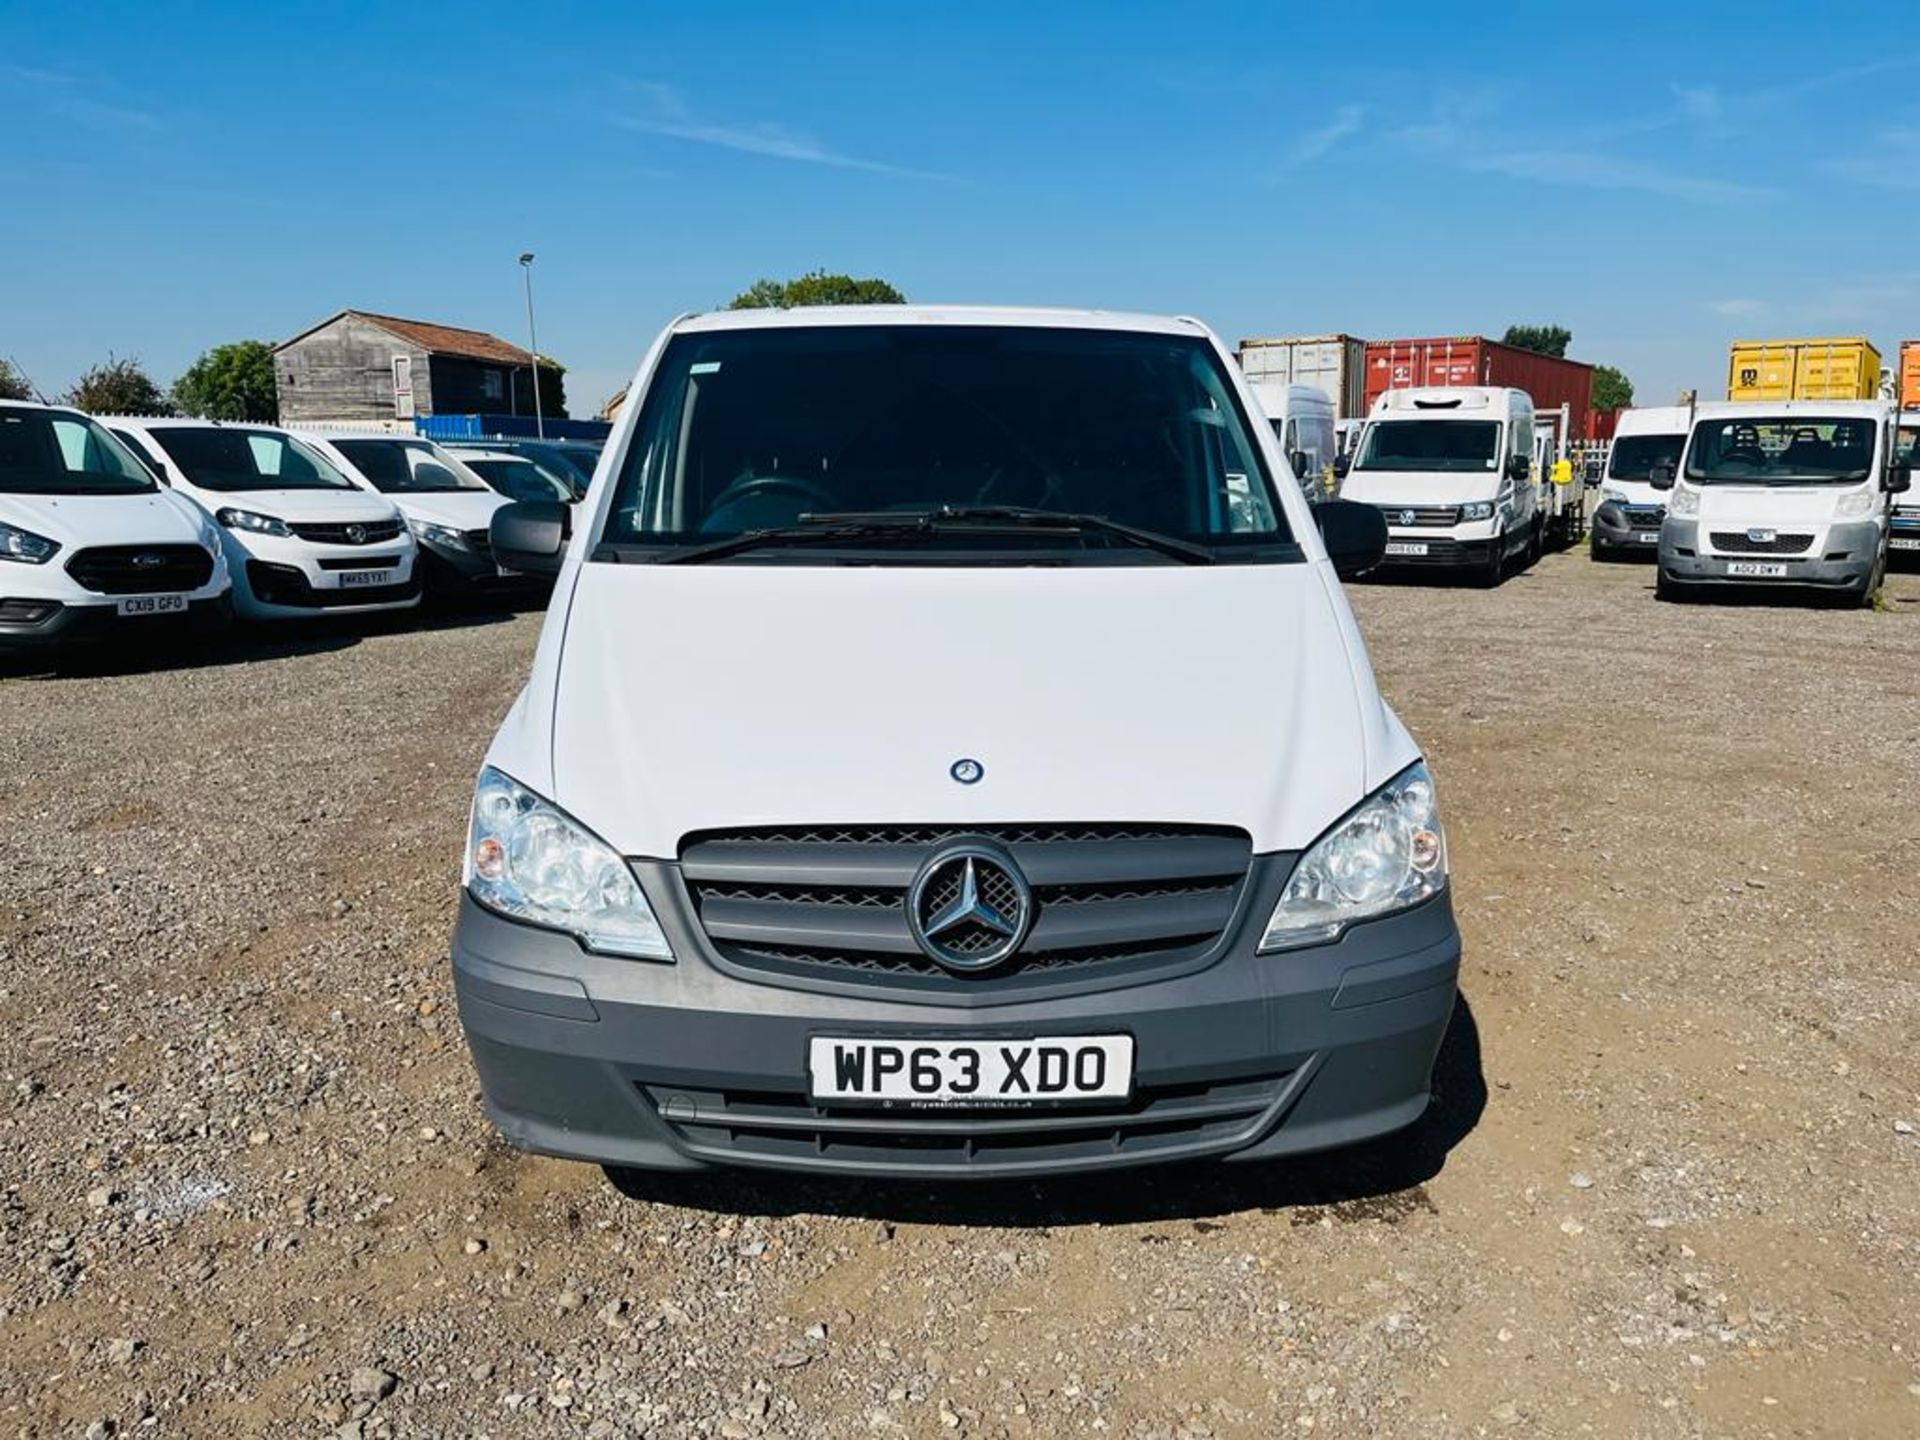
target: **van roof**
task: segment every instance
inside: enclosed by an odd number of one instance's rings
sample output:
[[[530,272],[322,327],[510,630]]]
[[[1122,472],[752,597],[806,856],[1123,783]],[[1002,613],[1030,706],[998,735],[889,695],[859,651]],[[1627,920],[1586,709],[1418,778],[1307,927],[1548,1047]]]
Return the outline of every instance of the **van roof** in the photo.
[[[947,306],[886,304],[716,311],[687,316],[673,324],[675,333],[708,333],[717,331],[835,326],[991,326],[1056,329],[1097,329],[1152,334],[1203,336],[1213,333],[1197,319],[1098,310],[980,306]]]
[[[1525,392],[1509,387],[1462,386],[1458,387],[1409,387],[1386,390],[1375,400],[1371,414],[1376,417],[1391,414],[1431,414],[1435,417],[1498,414],[1504,418],[1514,397],[1522,399],[1530,410],[1533,402]]]
[[[1681,434],[1687,429],[1689,411],[1687,406],[1630,407],[1620,413],[1614,432],[1615,436],[1642,434]]]
[[[1886,418],[1894,412],[1892,402],[1884,400],[1782,400],[1778,401],[1732,401],[1702,402],[1695,407],[1695,419],[1713,418],[1781,416]]]

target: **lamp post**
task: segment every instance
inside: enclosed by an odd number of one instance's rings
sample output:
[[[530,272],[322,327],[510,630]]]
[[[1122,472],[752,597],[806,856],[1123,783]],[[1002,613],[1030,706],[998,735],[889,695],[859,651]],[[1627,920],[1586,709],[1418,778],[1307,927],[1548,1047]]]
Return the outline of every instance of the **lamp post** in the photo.
[[[536,422],[536,432],[539,439],[544,440],[544,425],[541,395],[539,383],[537,340],[531,279],[531,271],[535,256],[533,252],[522,252],[518,258],[524,274],[530,349],[532,360],[531,374]]]

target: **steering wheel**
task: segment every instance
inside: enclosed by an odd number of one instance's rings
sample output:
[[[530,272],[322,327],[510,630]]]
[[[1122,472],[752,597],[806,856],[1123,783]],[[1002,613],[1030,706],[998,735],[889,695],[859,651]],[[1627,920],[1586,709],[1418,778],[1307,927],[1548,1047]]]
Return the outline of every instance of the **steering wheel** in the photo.
[[[784,491],[796,494],[827,509],[834,508],[839,503],[836,497],[819,485],[804,479],[782,476],[755,476],[736,481],[715,498],[708,511],[708,517],[742,501],[767,493]]]

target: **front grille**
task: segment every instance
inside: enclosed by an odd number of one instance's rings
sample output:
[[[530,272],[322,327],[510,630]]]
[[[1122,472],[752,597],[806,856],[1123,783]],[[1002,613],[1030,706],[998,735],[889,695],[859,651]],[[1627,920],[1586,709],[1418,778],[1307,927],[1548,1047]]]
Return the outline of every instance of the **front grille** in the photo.
[[[1665,508],[1658,506],[1647,507],[1635,506],[1625,506],[1620,508],[1626,525],[1632,528],[1658,529],[1665,519]]]
[[[830,1110],[816,1105],[803,1093],[700,1090],[641,1083],[640,1093],[688,1150],[717,1160],[816,1163],[848,1168],[943,1170],[981,1173],[1071,1162],[1090,1165],[1218,1151],[1244,1144],[1258,1132],[1283,1092],[1289,1076],[1277,1075],[1186,1084],[1139,1087],[1129,1101],[1115,1106],[972,1110],[884,1108]]]
[[[1714,550],[1724,553],[1738,553],[1788,555],[1804,553],[1813,545],[1814,536],[1810,533],[1777,532],[1771,540],[1755,540],[1743,532],[1711,532],[1710,537]]]
[[[378,544],[391,542],[401,534],[402,525],[398,519],[360,522],[329,523],[288,522],[294,534],[302,539],[317,543],[341,545]]]
[[[189,544],[166,544],[99,547],[80,549],[67,562],[68,573],[80,585],[97,593],[119,595],[187,592],[204,586],[211,577],[214,561],[210,552],[201,546]]]
[[[1216,940],[1233,916],[1250,861],[1251,843],[1245,832],[1209,827],[1025,826],[968,829],[913,826],[762,830],[692,836],[681,851],[681,871],[700,923],[722,956],[743,965],[791,975],[835,974],[964,984],[1196,952]],[[1036,906],[1032,927],[1018,953],[980,977],[953,977],[919,949],[908,929],[905,899],[919,868],[940,846],[960,838],[989,839],[1005,847],[1028,880]],[[1000,937],[984,930],[943,936],[943,942],[962,952],[990,949]],[[986,895],[990,903],[1011,907],[1010,893]]]
[[[1403,528],[1420,527],[1448,528],[1457,523],[1459,518],[1459,508],[1454,506],[1401,506],[1383,505],[1377,507],[1390,526],[1398,526]]]

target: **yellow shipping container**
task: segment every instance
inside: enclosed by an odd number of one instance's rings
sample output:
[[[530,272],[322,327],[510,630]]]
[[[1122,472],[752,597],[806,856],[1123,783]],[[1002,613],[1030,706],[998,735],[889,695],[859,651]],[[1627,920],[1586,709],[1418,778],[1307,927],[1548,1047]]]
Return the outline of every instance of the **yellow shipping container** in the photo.
[[[1881,356],[1864,336],[1771,341],[1736,341],[1730,346],[1728,396],[1732,401],[1874,399],[1880,394]]]

